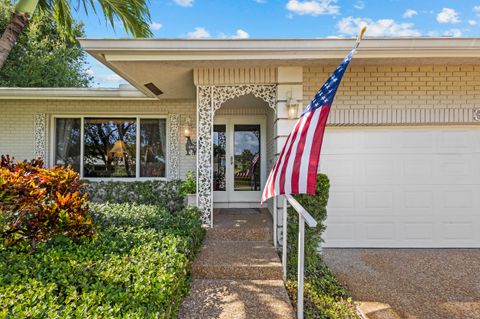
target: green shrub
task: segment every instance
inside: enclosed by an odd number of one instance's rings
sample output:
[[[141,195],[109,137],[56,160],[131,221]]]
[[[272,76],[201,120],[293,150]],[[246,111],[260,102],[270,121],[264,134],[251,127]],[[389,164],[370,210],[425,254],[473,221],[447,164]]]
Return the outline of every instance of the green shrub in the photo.
[[[186,196],[188,194],[195,194],[196,192],[196,177],[194,172],[192,171],[188,171],[185,177],[185,179],[182,183],[180,187],[180,193],[182,196]]]
[[[315,196],[305,195],[296,195],[295,198],[312,216],[318,223],[316,228],[305,227],[305,284],[304,288],[305,294],[304,310],[306,318],[357,318],[355,306],[345,290],[323,261],[318,253],[318,247],[322,240],[321,236],[325,229],[325,222],[327,215],[326,207],[328,202],[330,185],[328,177],[323,174],[317,174],[317,188]],[[296,281],[297,277],[298,245],[298,214],[293,208],[289,208],[288,213],[288,224],[287,271],[287,290],[294,304],[296,304],[297,285]]]
[[[62,235],[74,238],[85,236],[93,236],[94,228],[88,212],[87,196],[79,193],[79,175],[71,169],[63,167],[44,168],[42,160],[33,160],[29,162],[15,162],[7,156],[2,155],[0,162],[0,239],[5,247],[16,245],[24,246],[28,243],[34,249],[38,242],[48,240],[56,236]]]
[[[80,243],[65,237],[58,237],[51,241],[39,245],[34,253],[26,253],[18,251],[0,251],[0,318],[172,318],[176,318],[179,307],[189,288],[189,277],[191,261],[198,250],[204,235],[197,211],[190,209],[171,214],[164,209],[154,206],[130,204],[109,204],[99,205],[93,204],[91,208],[95,222],[99,225],[98,236],[94,239],[85,239]]]
[[[83,192],[87,193],[91,202],[102,203],[133,203],[151,205],[156,205],[167,208],[170,212],[174,212],[180,210],[184,207],[184,198],[180,193],[180,187],[182,182],[179,180],[170,181],[158,180],[150,181],[131,181],[126,182],[120,181],[112,181],[90,182],[87,186],[83,188]]]

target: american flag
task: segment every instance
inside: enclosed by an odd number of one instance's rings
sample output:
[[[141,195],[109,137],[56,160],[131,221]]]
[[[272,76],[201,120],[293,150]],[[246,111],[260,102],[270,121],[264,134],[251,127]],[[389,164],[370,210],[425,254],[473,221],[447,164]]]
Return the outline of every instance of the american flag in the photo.
[[[286,142],[270,174],[262,194],[262,203],[268,199],[275,196],[287,194],[309,194],[314,195],[316,191],[316,178],[325,127],[332,103],[343,76],[358,46],[364,31],[363,29],[362,32],[354,47],[330,76],[317,93],[306,109],[299,118],[292,131],[287,138]]]

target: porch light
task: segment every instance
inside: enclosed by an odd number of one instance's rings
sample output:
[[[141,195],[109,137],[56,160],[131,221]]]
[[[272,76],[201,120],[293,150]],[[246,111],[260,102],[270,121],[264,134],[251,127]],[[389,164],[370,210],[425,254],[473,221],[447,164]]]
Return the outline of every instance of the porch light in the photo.
[[[286,106],[289,120],[290,119],[296,119],[298,115],[298,113],[299,103],[294,99],[290,97],[287,101]]]
[[[185,119],[184,132],[184,136],[186,137],[190,137],[191,127],[191,119],[192,118],[188,117]]]

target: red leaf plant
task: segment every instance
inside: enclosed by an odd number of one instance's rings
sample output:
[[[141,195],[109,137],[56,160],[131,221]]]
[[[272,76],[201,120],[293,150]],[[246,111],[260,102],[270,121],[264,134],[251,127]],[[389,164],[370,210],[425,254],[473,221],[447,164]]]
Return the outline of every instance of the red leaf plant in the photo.
[[[13,158],[2,155],[0,161],[0,239],[5,247],[28,242],[33,250],[37,243],[48,240],[55,236],[62,235],[72,238],[89,237],[94,234],[94,226],[88,212],[89,208],[86,194],[81,195],[79,191],[82,185],[79,181],[79,175],[69,167],[61,167],[45,168],[41,159],[35,159],[29,162],[14,162]]]

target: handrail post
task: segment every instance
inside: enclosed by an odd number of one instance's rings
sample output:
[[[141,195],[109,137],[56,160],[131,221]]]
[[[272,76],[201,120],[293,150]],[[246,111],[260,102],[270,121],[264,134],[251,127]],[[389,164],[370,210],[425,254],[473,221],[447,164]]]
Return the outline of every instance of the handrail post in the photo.
[[[287,277],[287,218],[288,214],[287,209],[287,197],[283,195],[283,208],[282,225],[283,229],[282,238],[282,266],[283,280],[286,281]]]
[[[297,282],[298,280],[297,295],[297,319],[303,319],[304,303],[304,249],[305,227],[305,220],[303,216],[299,213],[299,222],[298,245],[298,277]]]
[[[278,245],[277,240],[277,228],[278,220],[277,222],[278,216],[277,197],[274,197],[273,200],[273,236],[274,248],[277,248]]]

